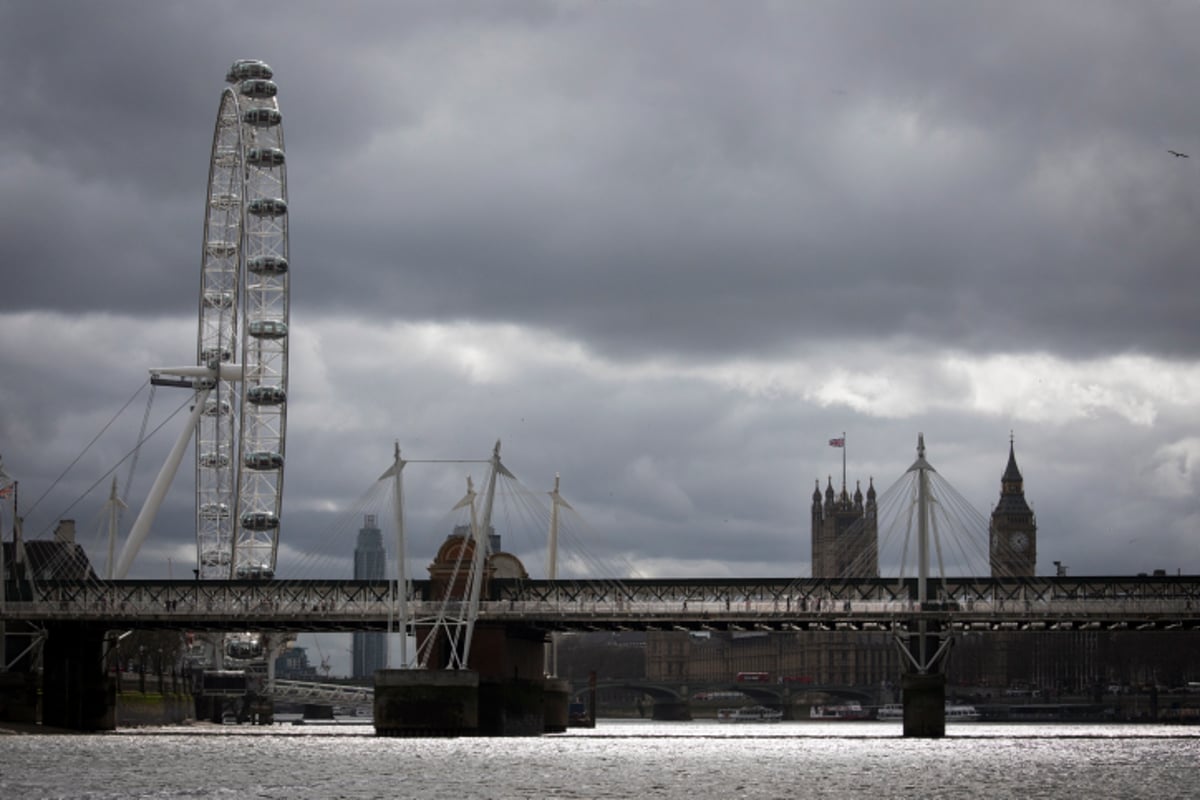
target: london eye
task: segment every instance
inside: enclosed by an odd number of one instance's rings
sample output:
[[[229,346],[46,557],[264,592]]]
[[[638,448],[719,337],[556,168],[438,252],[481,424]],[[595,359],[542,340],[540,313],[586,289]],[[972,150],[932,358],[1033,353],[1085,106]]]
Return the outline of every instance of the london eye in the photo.
[[[208,371],[197,388],[209,390],[197,396],[202,406],[195,430],[195,466],[198,578],[272,578],[277,557],[284,472],[288,387],[289,285],[286,165],[281,114],[271,67],[259,60],[238,60],[228,70],[213,135],[205,212],[196,363]]]

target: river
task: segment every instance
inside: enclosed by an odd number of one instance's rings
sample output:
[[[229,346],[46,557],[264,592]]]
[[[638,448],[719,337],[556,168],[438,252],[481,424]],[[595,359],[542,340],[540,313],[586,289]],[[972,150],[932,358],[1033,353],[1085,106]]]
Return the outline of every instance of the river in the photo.
[[[602,719],[595,729],[573,729],[564,734],[537,738],[377,739],[369,725],[278,725],[261,728],[198,724],[186,727],[127,729],[103,735],[0,735],[0,798],[473,798],[687,798],[1023,798],[1192,798],[1200,792],[1195,770],[1200,760],[1200,728],[1151,725],[950,724],[943,740],[904,740],[899,722],[728,724],[709,722],[670,723]]]

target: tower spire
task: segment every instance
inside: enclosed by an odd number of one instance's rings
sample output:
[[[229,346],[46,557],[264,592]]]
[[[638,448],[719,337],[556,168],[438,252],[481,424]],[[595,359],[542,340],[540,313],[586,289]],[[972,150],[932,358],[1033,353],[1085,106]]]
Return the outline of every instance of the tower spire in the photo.
[[[1022,475],[1015,458],[1015,438],[1010,430],[1010,450],[1005,470],[1001,478],[1001,490],[999,500],[994,508],[991,519],[991,530],[990,565],[993,576],[1032,576],[1036,569],[1036,519],[1025,497]]]

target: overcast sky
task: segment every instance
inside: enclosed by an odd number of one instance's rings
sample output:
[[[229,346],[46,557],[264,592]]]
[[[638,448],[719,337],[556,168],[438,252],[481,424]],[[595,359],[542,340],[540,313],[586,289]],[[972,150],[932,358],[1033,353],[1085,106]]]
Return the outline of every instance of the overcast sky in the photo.
[[[931,463],[984,516],[997,501],[1011,436],[1038,524],[1038,572],[1061,560],[1075,574],[1200,571],[1197,407],[1200,402],[1200,328],[1197,324],[1200,108],[1188,82],[1200,73],[1200,7],[1169,2],[481,2],[0,2],[0,456],[20,485],[30,535],[46,535],[59,515],[74,517],[95,559],[104,562],[98,520],[108,483],[70,505],[134,444],[147,392],[57,485],[55,481],[147,378],[149,368],[193,360],[209,147],[224,75],[234,58],[262,58],[275,69],[286,135],[292,285],[291,375],[281,569],[314,553],[328,556],[328,576],[348,576],[361,495],[389,464],[396,440],[410,459],[486,458],[499,438],[505,464],[532,490],[547,491],[561,472],[564,494],[588,523],[590,549],[652,576],[810,576],[809,508],[815,481],[841,483],[842,453],[827,442],[845,431],[848,480],[887,489],[905,473],[923,431]],[[424,573],[471,465],[410,465],[411,573]],[[191,467],[185,467],[133,575],[189,574],[195,558]],[[182,419],[174,418],[140,455],[130,497],[136,510]],[[158,422],[186,398],[160,388],[152,414]]]

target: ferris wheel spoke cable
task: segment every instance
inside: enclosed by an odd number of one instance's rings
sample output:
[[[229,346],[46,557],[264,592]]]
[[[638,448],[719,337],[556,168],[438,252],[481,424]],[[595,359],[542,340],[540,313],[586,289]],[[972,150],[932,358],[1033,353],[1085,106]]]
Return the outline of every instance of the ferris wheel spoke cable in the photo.
[[[149,382],[143,383],[102,428],[74,459],[59,475],[43,493],[25,510],[26,515],[33,512],[38,506],[70,471],[87,453],[90,449],[128,408]]]
[[[102,474],[73,502],[53,517],[59,520],[100,485],[114,474],[126,460],[134,456],[145,442],[152,438],[184,409],[188,406],[190,400],[185,400],[163,420],[141,441],[123,455],[121,459],[108,470]],[[49,528],[48,526],[40,532],[45,533]]]
[[[101,475],[71,503],[53,516],[54,520],[62,519],[67,514],[80,502],[89,495],[103,482],[112,476],[126,461],[135,456],[144,443],[154,437],[163,427],[188,406],[192,400],[188,399],[183,402],[153,429],[150,433],[139,440],[132,449],[126,452],[114,465]],[[39,531],[38,536],[42,536],[50,530],[50,525],[55,523],[49,523]],[[55,481],[56,485],[70,469],[70,467]],[[46,496],[45,492],[38,502]],[[82,458],[83,452],[77,459]]]

